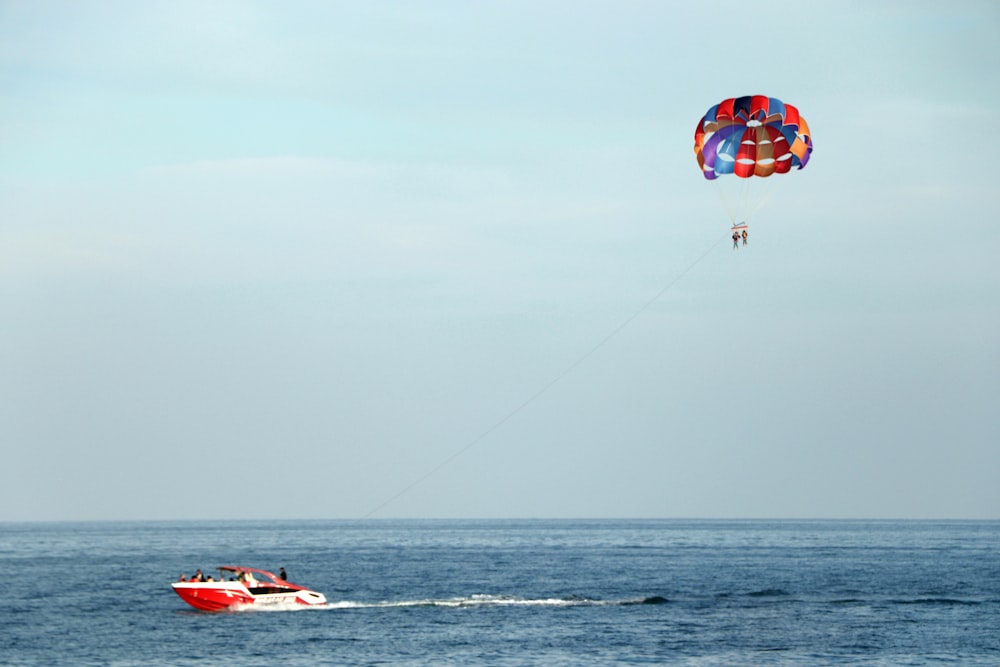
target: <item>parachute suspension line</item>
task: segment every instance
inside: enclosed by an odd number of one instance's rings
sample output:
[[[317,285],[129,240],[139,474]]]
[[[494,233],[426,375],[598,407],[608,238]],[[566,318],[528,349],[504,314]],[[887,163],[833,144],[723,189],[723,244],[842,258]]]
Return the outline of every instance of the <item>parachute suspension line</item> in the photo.
[[[738,215],[741,208],[738,196],[734,198],[731,193],[727,192],[726,184],[722,180],[717,178],[714,182],[714,188],[732,224],[735,224]]]
[[[368,519],[393,502],[429,478],[481,442],[516,416],[586,361],[638,318],[702,261],[721,243],[728,237],[728,232],[713,243],[692,262],[672,279],[658,292],[562,371],[556,375],[523,401],[478,435],[423,474],[365,514],[360,518]]]
[[[761,191],[760,184],[754,183],[755,177],[741,178],[734,175],[725,175],[714,180],[714,187],[733,226],[739,223],[749,223],[751,216],[762,207],[763,202],[758,201]]]
[[[749,223],[749,218],[756,209],[751,210],[752,199],[751,198],[752,192],[757,189],[751,183],[754,177],[742,178],[740,183],[742,196],[741,207],[741,223]]]

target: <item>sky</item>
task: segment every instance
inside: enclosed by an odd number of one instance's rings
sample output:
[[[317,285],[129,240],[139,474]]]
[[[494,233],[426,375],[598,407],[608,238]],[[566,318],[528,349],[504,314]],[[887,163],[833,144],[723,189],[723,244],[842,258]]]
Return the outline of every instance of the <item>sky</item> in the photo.
[[[1000,273],[995,180],[988,161],[1000,151],[1000,6],[993,2],[821,2],[759,8],[742,2],[564,1],[187,1],[0,2],[0,521],[323,518],[1000,518]],[[815,149],[806,169],[754,182],[748,247],[731,249],[726,186],[702,178],[692,150],[695,125],[709,107],[730,96],[765,94],[797,106],[812,130]]]

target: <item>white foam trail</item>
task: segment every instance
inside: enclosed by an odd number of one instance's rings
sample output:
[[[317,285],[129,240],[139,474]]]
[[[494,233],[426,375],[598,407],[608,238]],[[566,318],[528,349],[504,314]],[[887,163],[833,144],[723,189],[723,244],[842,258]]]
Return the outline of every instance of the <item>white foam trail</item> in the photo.
[[[543,598],[535,599],[518,597],[507,595],[474,595],[466,597],[457,597],[444,599],[408,600],[402,600],[375,602],[354,602],[347,600],[343,600],[336,602],[330,602],[325,605],[325,609],[383,609],[395,607],[482,607],[519,606],[528,607],[532,606],[541,607],[564,607],[584,605],[603,604],[594,600],[589,600],[582,598]]]
[[[229,611],[277,612],[319,610],[376,609],[429,607],[450,608],[515,607],[569,607],[592,606],[615,606],[641,604],[649,602],[649,598],[614,600],[598,600],[581,597],[553,598],[527,598],[505,595],[477,594],[443,599],[428,599],[366,602],[345,600],[329,602],[323,605],[304,605],[292,602],[281,604],[235,606]]]
[[[417,607],[467,608],[479,607],[510,606],[561,607],[612,605],[632,603],[636,601],[603,601],[577,597],[565,598],[524,598],[513,596],[481,594],[454,598],[367,602],[345,601],[330,602],[321,608],[332,609],[412,608]]]

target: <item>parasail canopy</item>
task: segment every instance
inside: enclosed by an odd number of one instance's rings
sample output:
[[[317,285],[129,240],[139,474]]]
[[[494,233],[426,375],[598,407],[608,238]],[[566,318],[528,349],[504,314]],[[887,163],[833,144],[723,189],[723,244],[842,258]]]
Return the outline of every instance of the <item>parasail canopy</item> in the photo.
[[[727,99],[709,108],[696,127],[694,149],[698,163],[706,179],[713,180],[723,175],[733,174],[739,178],[766,177],[776,173],[787,173],[794,167],[801,169],[808,163],[813,147],[809,126],[796,107],[773,97],[754,95]]]

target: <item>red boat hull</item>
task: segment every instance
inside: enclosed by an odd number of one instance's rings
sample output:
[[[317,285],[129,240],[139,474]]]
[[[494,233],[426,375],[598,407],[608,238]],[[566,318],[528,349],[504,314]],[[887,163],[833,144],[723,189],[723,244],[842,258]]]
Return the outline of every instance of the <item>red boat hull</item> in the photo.
[[[179,581],[171,585],[179,597],[196,609],[213,612],[250,607],[294,607],[300,605],[318,605],[326,603],[326,599],[322,594],[283,580],[268,572],[256,569],[231,566],[224,566],[218,569],[224,574],[238,574],[238,577],[209,581]]]
[[[206,611],[220,611],[238,605],[254,604],[254,596],[242,586],[227,586],[225,582],[207,583],[179,582],[172,584],[174,590],[185,602],[198,609]]]

